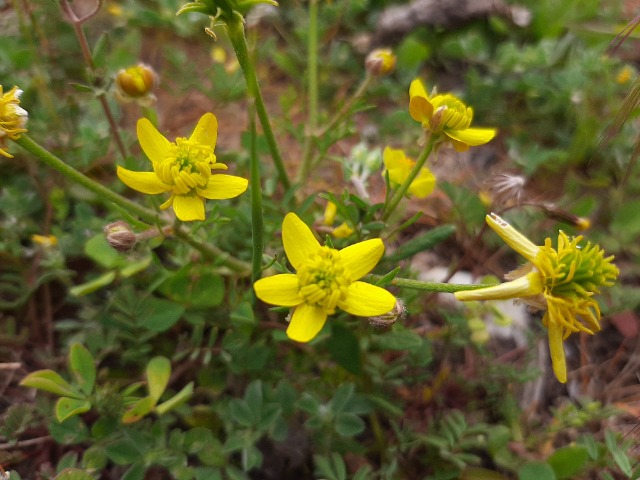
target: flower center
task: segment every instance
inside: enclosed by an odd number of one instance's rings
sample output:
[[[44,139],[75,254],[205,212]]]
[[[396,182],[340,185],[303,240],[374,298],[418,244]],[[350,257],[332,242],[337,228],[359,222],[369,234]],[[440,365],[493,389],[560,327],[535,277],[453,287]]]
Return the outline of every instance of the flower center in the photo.
[[[211,175],[211,171],[217,169],[227,169],[226,165],[216,162],[216,157],[211,146],[201,144],[185,138],[177,138],[175,144],[172,144],[166,157],[154,165],[154,171],[163,182],[174,186],[173,195],[185,195],[197,188],[204,188],[207,184]]]
[[[340,257],[340,251],[324,246],[319,251],[311,256],[297,271],[299,292],[307,304],[323,308],[330,314],[334,313],[339,301],[346,299],[347,289],[351,282],[345,272]]]
[[[443,95],[437,95],[430,100],[434,108],[434,112],[430,124],[430,128],[435,132],[443,130],[463,130],[469,128],[473,117],[473,112],[472,108],[468,107],[453,95],[447,94]]]

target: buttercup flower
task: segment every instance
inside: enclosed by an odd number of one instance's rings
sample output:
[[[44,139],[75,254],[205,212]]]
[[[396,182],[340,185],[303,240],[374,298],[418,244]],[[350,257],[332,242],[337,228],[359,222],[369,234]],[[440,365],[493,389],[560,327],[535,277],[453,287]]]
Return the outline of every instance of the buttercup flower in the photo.
[[[600,330],[600,311],[598,303],[593,299],[593,295],[598,294],[600,287],[613,285],[619,273],[618,268],[612,263],[613,255],[605,258],[603,250],[599,246],[589,243],[579,246],[582,236],[570,239],[560,230],[557,248],[552,247],[551,239],[547,238],[543,246],[537,246],[497,215],[493,214],[485,218],[488,224],[508,245],[527,259],[529,263],[509,274],[507,283],[482,289],[456,292],[455,297],[459,300],[496,300],[514,298],[519,298],[526,303],[540,309],[547,309],[542,321],[548,332],[548,338],[553,369],[559,381],[566,382],[567,375],[563,341],[572,333],[581,331],[592,334]]]
[[[297,274],[280,274],[260,279],[254,283],[254,289],[258,298],[273,305],[292,307],[293,311],[287,333],[290,339],[300,342],[307,342],[313,339],[322,328],[328,315],[334,314],[337,308],[354,315],[367,317],[381,315],[392,310],[396,303],[396,298],[384,289],[358,280],[371,271],[384,253],[384,245],[380,239],[372,239],[352,245],[340,250],[320,245],[309,228],[292,212],[284,217],[282,235],[285,252],[290,264],[297,270]]]
[[[23,91],[16,86],[4,94],[2,86],[0,84],[0,155],[10,158],[14,157],[4,149],[5,145],[5,137],[14,140],[20,139],[20,134],[26,132],[25,126],[28,118],[28,114],[24,109],[19,106],[19,98]]]
[[[329,232],[336,238],[346,238],[353,234],[354,230],[345,222],[337,227],[333,228],[337,212],[337,208],[336,204],[328,200],[327,203],[322,221],[322,225],[329,227]]]
[[[429,97],[420,79],[415,79],[410,86],[410,104],[409,108],[411,117],[422,124],[423,128],[435,134],[444,134],[452,143],[456,151],[466,151],[471,146],[477,146],[489,142],[497,133],[497,129],[485,128],[470,128],[473,117],[473,110],[456,97],[450,94],[436,95]]]
[[[397,187],[405,182],[416,162],[412,159],[406,156],[403,150],[386,147],[383,153],[383,160],[385,167],[383,177],[387,171],[389,174],[389,180],[392,187]],[[427,167],[423,167],[418,174],[409,187],[408,192],[412,195],[418,198],[425,198],[434,191],[436,180],[434,175]]]
[[[118,166],[117,174],[121,181],[135,190],[148,194],[171,193],[170,198],[159,207],[165,209],[172,206],[178,218],[183,221],[205,220],[204,199],[231,199],[241,194],[247,189],[248,183],[247,179],[231,175],[212,173],[216,170],[226,170],[227,166],[217,162],[214,152],[217,136],[217,118],[211,113],[206,113],[201,117],[190,138],[179,137],[172,144],[146,119],[140,119],[137,124],[137,132],[140,145],[152,164],[153,172],[134,172]]]

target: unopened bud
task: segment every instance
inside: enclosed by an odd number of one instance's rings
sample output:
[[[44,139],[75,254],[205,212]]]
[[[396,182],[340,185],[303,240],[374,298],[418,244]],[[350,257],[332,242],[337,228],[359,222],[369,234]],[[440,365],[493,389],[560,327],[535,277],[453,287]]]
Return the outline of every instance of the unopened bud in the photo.
[[[563,210],[552,204],[546,204],[541,207],[547,217],[567,223],[573,226],[579,230],[588,230],[591,226],[591,221],[587,218],[577,216],[569,212]]]
[[[390,49],[375,49],[368,54],[365,60],[365,67],[368,72],[373,75],[378,76],[388,75],[390,73],[395,69],[396,61],[396,57]]]
[[[369,317],[369,322],[371,326],[379,328],[391,326],[395,323],[406,314],[406,308],[403,301],[399,298],[396,298],[396,304],[392,310],[384,314],[379,316]]]
[[[129,224],[123,221],[117,221],[104,227],[104,233],[107,241],[111,247],[121,253],[125,253],[131,251],[137,243],[138,239],[137,235],[134,233]]]
[[[158,82],[158,77],[152,67],[141,63],[136,66],[120,70],[116,77],[116,93],[119,100],[126,102],[135,101],[147,105],[153,102],[156,99],[152,92]]]

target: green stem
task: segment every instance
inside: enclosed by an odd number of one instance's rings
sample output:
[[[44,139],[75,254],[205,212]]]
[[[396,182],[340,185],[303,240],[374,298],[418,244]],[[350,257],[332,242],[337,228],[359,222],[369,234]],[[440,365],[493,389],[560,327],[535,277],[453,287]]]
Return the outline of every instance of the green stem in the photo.
[[[251,177],[250,175],[252,211],[252,237],[253,247],[252,270],[252,277],[253,283],[261,277],[262,269],[262,258],[264,242],[264,233],[260,168],[257,152],[257,135],[254,115],[251,111],[250,116],[251,142],[250,163]]]
[[[249,55],[245,34],[243,19],[240,15],[234,14],[231,19],[226,22],[227,31],[247,84],[248,91],[254,101],[255,107],[275,166],[281,183],[286,190],[289,190],[291,186],[270,122],[259,86],[255,69]]]
[[[107,206],[114,204],[123,210],[139,217],[148,223],[155,225],[158,221],[158,212],[141,206],[112,191],[73,168],[35,142],[28,135],[24,134],[15,142],[48,166],[56,170],[68,179],[82,186],[96,194],[101,202]],[[174,235],[183,240],[201,253],[210,260],[218,262],[240,275],[247,275],[250,271],[250,266],[212,245],[201,243],[194,239],[188,231],[179,228],[174,230]]]
[[[433,292],[448,293],[452,293],[460,291],[472,290],[476,290],[493,286],[493,284],[454,284],[435,282],[426,282],[417,280],[401,278],[395,278],[391,281],[390,285],[402,288]],[[366,278],[375,281],[381,280],[382,276],[376,275],[371,275]]]
[[[308,115],[304,145],[301,165],[297,179],[299,183],[304,180],[310,171],[314,150],[314,145],[317,133],[316,131],[318,123],[318,0],[310,0],[309,7],[308,41],[307,52],[307,67],[308,111]]]
[[[419,173],[433,149],[437,138],[436,136],[430,135],[427,139],[425,146],[421,152],[420,155],[405,181],[400,186],[394,193],[385,207],[382,219],[383,221],[387,221],[398,205],[414,180]]]

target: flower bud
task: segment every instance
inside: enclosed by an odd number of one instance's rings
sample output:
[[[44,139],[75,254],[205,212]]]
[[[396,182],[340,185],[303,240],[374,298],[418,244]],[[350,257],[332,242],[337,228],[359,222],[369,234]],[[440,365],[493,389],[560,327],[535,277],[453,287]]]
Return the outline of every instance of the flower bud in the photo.
[[[14,140],[20,139],[20,134],[27,131],[25,128],[28,116],[28,112],[19,106],[19,98],[23,91],[16,86],[4,94],[2,86],[0,84],[0,155],[10,158],[14,157],[3,149],[5,137]]]
[[[399,298],[396,298],[396,302],[394,308],[390,311],[384,314],[379,316],[369,317],[369,322],[371,326],[379,328],[384,327],[388,327],[392,325],[397,322],[397,320],[404,316],[406,313],[406,308],[403,301]]]
[[[120,70],[117,75],[115,80],[116,84],[116,95],[118,99],[124,102],[128,102],[135,101],[143,105],[148,105],[156,99],[152,92],[158,82],[158,77],[154,70],[148,65],[141,63],[135,66]]]
[[[389,75],[395,69],[396,61],[396,57],[390,49],[375,49],[368,54],[365,60],[365,67],[368,73],[377,76]]]
[[[104,234],[110,246],[121,253],[125,253],[131,251],[137,243],[138,239],[137,235],[134,233],[129,224],[123,221],[117,221],[104,227]]]

